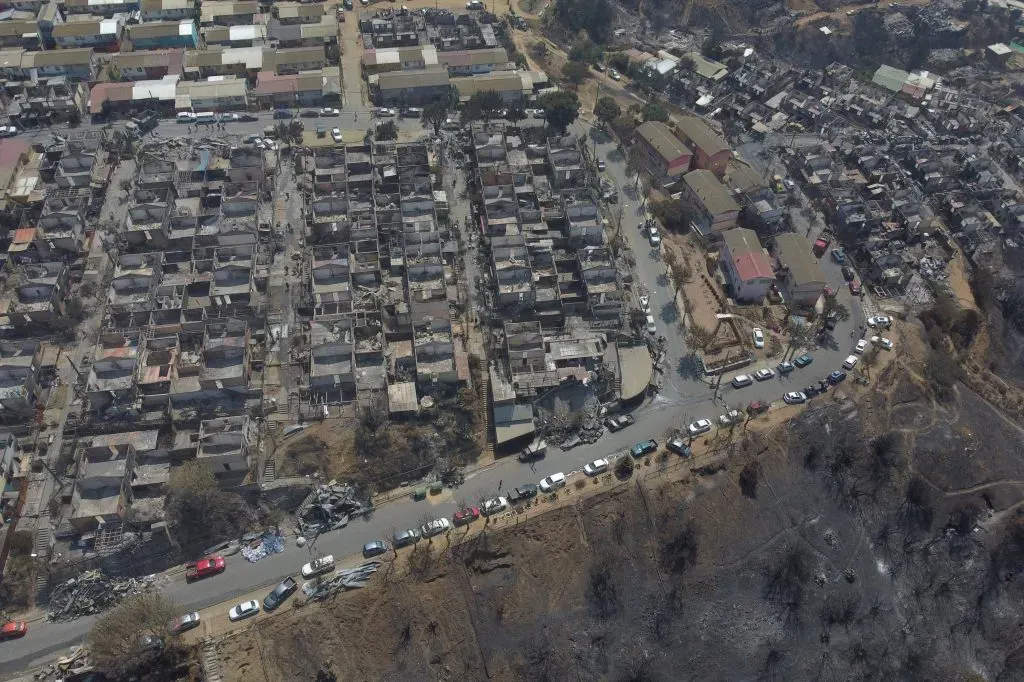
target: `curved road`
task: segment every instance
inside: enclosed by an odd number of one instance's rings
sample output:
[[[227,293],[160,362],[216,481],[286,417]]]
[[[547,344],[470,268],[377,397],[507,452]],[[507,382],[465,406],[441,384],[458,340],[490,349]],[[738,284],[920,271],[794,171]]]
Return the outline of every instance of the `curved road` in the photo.
[[[639,230],[641,220],[635,203],[624,197],[623,231],[636,256],[636,277],[651,293],[651,306],[667,339],[666,377],[660,394],[635,410],[636,425],[614,434],[607,434],[594,444],[563,452],[550,448],[546,458],[527,465],[510,458],[469,473],[463,487],[420,502],[404,499],[381,505],[369,517],[317,538],[316,551],[340,557],[357,554],[368,540],[389,537],[393,531],[421,524],[426,516],[450,516],[461,502],[472,504],[526,482],[535,482],[552,473],[578,471],[586,462],[618,452],[647,437],[662,440],[667,432],[697,418],[714,418],[725,411],[723,404],[712,404],[713,391],[706,383],[687,377],[678,369],[687,349],[675,328],[678,314],[662,263]],[[229,557],[227,573],[187,586],[182,571],[173,571],[159,577],[165,593],[187,610],[194,610],[235,598],[294,573],[310,558],[311,548],[297,548],[291,541],[284,552],[250,564],[238,555]],[[854,345],[850,333],[863,322],[860,303],[850,297],[838,267],[827,258],[820,260],[833,288],[851,310],[851,320],[836,328],[837,348],[814,350],[815,363],[790,375],[736,390],[723,381],[722,400],[738,408],[753,400],[778,400],[785,391],[799,389],[837,369]],[[0,674],[5,676],[50,661],[55,654],[80,641],[91,627],[93,616],[66,623],[33,622],[24,639],[0,645]],[[620,188],[629,186],[622,157],[612,142],[597,142],[596,155],[607,162],[607,174]],[[177,123],[161,124],[161,133],[177,132]],[[402,128],[418,126],[414,121],[406,121]],[[585,127],[578,124],[573,132],[582,133]],[[258,130],[265,123],[249,124]]]

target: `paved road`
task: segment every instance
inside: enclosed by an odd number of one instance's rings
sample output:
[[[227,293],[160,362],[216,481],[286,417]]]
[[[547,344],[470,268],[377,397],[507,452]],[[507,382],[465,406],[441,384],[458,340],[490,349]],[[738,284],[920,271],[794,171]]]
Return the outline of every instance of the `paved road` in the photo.
[[[401,500],[381,506],[367,518],[353,522],[347,528],[323,535],[316,542],[316,551],[338,557],[356,554],[368,540],[387,537],[395,530],[421,524],[426,517],[450,516],[461,502],[473,504],[525,482],[535,482],[552,473],[578,471],[586,462],[619,452],[645,438],[663,439],[666,433],[696,418],[713,418],[724,411],[724,406],[711,403],[713,391],[707,384],[676,370],[687,351],[680,335],[674,332],[677,314],[662,263],[639,229],[641,218],[634,203],[624,197],[623,230],[636,255],[636,278],[650,291],[652,308],[666,332],[667,373],[661,394],[634,411],[636,425],[618,433],[605,435],[595,444],[561,452],[551,448],[545,460],[525,465],[512,458],[469,474],[463,486],[426,501]],[[295,572],[310,558],[310,548],[297,548],[290,542],[284,552],[252,564],[237,555],[229,558],[227,573],[187,586],[180,572],[167,578],[165,593],[188,611],[238,597]],[[838,348],[814,351],[815,361],[809,368],[794,371],[788,379],[778,379],[735,390],[723,383],[722,398],[736,408],[752,400],[778,400],[784,391],[795,390],[825,376],[840,365],[854,343],[849,334],[861,323],[861,307],[842,285],[840,269],[827,258],[821,261],[832,286],[851,309],[851,320],[837,327]],[[94,619],[85,618],[61,624],[35,622],[24,639],[0,646],[0,676],[42,663],[85,636]],[[608,160],[607,174],[621,187],[629,185],[624,165],[612,142],[597,143],[597,157]]]

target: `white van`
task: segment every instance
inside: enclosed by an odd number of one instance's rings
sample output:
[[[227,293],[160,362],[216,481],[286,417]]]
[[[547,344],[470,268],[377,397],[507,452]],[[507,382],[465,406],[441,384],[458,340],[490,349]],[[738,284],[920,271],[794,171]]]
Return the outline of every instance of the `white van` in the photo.
[[[195,119],[197,123],[213,123],[218,121],[218,117],[216,113],[212,112],[199,112],[195,114]]]
[[[176,119],[178,123],[192,123],[195,119],[195,115],[191,112],[181,112],[177,114]]]
[[[746,374],[742,374],[735,376],[731,383],[734,388],[740,388],[748,386],[752,384],[754,380],[750,375]]]

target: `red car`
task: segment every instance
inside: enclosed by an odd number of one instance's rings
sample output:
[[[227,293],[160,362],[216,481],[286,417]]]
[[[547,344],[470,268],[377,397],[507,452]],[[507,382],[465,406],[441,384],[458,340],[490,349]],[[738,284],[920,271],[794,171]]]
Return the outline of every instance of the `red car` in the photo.
[[[190,582],[223,572],[226,568],[225,558],[217,556],[186,564],[186,581]]]
[[[453,522],[455,526],[461,526],[471,523],[480,517],[480,510],[476,507],[470,507],[459,510],[453,515]]]
[[[27,633],[27,623],[24,621],[11,621],[4,624],[0,629],[0,640],[5,640],[19,638],[23,636]]]

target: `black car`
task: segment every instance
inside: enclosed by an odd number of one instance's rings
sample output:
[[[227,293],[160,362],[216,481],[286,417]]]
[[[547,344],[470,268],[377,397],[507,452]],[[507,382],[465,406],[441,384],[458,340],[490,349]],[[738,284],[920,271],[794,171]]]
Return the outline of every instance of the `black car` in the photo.
[[[837,370],[831,373],[828,377],[828,382],[834,385],[842,382],[848,377],[846,372]]]
[[[849,266],[843,266],[841,269],[844,279],[849,282],[854,280],[856,276],[855,270]]]
[[[517,487],[508,493],[507,498],[510,503],[520,502],[531,499],[537,495],[538,489],[535,484],[524,484]]]
[[[259,120],[257,116],[249,114],[241,114],[238,120],[242,122],[255,122]]]
[[[283,602],[297,590],[298,586],[296,581],[289,576],[276,586],[266,597],[263,602],[264,611],[272,611],[279,607]]]
[[[353,8],[353,4],[352,0],[343,0],[342,5],[345,10],[351,11]]]
[[[274,110],[273,117],[275,119],[293,119],[293,113],[289,110],[282,109]]]
[[[301,112],[300,116],[304,118],[317,118],[320,116],[320,112],[317,110],[306,110]]]
[[[803,393],[809,398],[816,396],[819,392],[819,389],[815,386],[811,385],[803,389]]]

